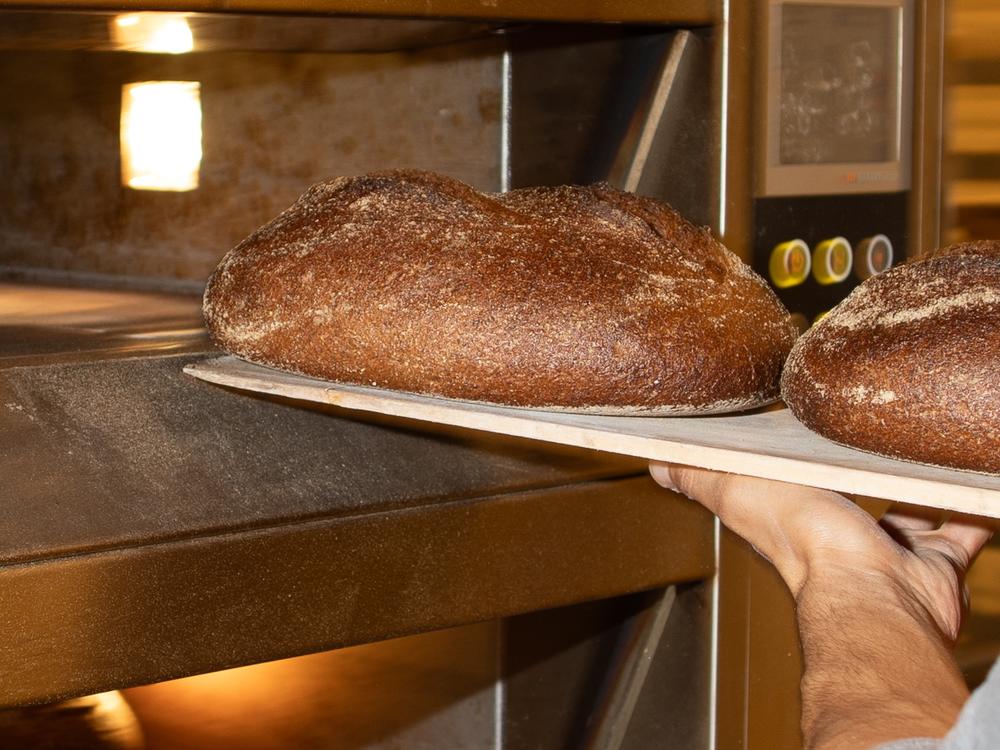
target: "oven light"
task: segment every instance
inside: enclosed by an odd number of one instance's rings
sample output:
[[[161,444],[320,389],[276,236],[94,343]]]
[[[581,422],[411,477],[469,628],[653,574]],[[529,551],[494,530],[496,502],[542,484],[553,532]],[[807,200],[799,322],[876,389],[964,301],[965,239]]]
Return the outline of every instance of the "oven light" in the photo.
[[[121,120],[121,152],[123,184],[134,190],[187,191],[198,188],[200,166],[202,155],[202,119],[199,82],[183,81],[157,81],[127,84],[123,86]]]
[[[194,47],[193,34],[185,14],[175,13],[140,12],[119,15],[114,18],[111,27],[112,37],[118,49],[129,51],[178,54],[192,51]]]

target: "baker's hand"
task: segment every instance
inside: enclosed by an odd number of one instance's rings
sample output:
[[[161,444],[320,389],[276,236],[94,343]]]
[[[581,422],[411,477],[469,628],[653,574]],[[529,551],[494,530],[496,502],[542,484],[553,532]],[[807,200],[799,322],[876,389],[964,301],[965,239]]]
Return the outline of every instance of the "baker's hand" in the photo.
[[[893,740],[917,737],[941,738],[951,729],[969,693],[950,651],[959,629],[963,610],[963,573],[991,534],[991,527],[981,519],[953,517],[942,524],[921,515],[898,512],[885,516],[880,523],[838,493],[777,482],[663,464],[651,464],[653,479],[702,503],[774,564],[795,598],[805,669],[802,680],[802,723],[804,746],[810,750],[863,750]]]
[[[649,472],[658,483],[694,499],[720,517],[722,523],[749,542],[776,567],[796,599],[808,580],[840,578],[856,581],[858,576],[879,577],[922,608],[950,641],[957,637],[965,600],[963,578],[970,563],[992,534],[992,528],[981,519],[955,516],[939,526],[932,518],[900,512],[886,514],[879,523],[842,495],[829,491],[774,481],[653,462]]]
[[[964,602],[962,578],[973,559],[992,534],[992,527],[981,519],[955,516],[939,526],[932,518],[900,512],[886,514],[879,523],[842,495],[830,491],[769,480],[654,462],[649,471],[658,483],[700,502],[773,563],[796,599],[809,578],[875,576],[904,589],[904,593],[931,616],[944,636],[953,641],[958,635]]]

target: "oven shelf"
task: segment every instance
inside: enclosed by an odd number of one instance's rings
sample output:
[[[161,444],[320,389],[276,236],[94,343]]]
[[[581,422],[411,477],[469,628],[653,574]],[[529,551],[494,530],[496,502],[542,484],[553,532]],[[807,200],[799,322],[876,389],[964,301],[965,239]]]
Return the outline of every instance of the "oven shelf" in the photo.
[[[212,355],[166,352],[103,357],[90,350],[68,362],[63,355],[31,362],[0,359],[0,603],[0,706],[40,702],[317,651],[709,577],[714,566],[712,521],[698,506],[658,490],[638,462],[496,436],[414,428],[407,422],[377,417],[362,420],[272,397],[251,397],[182,375],[182,366]]]
[[[170,353],[211,351],[211,346],[203,326],[200,294],[156,293],[82,287],[18,283],[0,281],[0,368]]]

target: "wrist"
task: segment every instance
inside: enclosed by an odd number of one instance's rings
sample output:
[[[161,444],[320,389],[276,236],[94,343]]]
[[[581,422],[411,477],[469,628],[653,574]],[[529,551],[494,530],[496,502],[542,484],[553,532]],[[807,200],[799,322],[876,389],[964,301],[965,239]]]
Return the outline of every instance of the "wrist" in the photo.
[[[962,617],[962,588],[960,576],[952,563],[942,555],[918,557],[911,553],[880,555],[855,555],[845,564],[843,554],[825,554],[822,550],[813,554],[802,563],[802,571],[798,586],[791,590],[797,604],[805,593],[855,603],[874,602],[879,610],[893,611],[895,618],[907,618],[950,647],[957,639]]]
[[[825,567],[806,577],[796,597],[805,669],[802,685],[803,705],[803,729],[810,748],[864,748],[894,739],[943,736],[952,725],[969,693],[950,654],[949,645],[929,612],[897,576],[877,571]]]

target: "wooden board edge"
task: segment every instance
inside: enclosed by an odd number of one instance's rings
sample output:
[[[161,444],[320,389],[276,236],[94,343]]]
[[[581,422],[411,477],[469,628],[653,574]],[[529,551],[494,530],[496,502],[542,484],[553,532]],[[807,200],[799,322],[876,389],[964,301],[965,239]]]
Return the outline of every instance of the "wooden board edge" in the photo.
[[[215,384],[331,405],[342,408],[412,419],[625,455],[652,461],[662,461],[810,486],[845,493],[862,495],[970,514],[1000,518],[1000,508],[996,491],[951,483],[946,497],[942,498],[942,484],[935,481],[838,465],[818,460],[804,460],[740,450],[690,444],[666,439],[607,432],[591,427],[539,421],[530,418],[490,412],[491,425],[484,424],[475,413],[450,406],[446,401],[431,404],[395,399],[390,395],[374,395],[315,385],[269,387],[256,378],[230,373],[213,366],[213,360],[184,366],[184,373]]]

